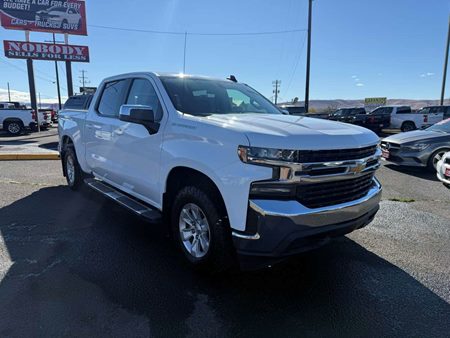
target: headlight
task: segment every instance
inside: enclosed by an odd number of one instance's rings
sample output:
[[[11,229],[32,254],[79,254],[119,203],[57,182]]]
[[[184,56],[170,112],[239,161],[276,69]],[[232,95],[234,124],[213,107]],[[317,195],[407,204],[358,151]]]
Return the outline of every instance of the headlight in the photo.
[[[423,143],[414,143],[416,144],[409,145],[402,147],[404,149],[414,151],[421,151],[429,147],[429,144]]]
[[[268,148],[251,147],[243,146],[238,146],[238,155],[241,160],[246,163],[265,164],[271,164],[271,161],[286,162],[295,162],[296,154],[296,150],[288,150]]]

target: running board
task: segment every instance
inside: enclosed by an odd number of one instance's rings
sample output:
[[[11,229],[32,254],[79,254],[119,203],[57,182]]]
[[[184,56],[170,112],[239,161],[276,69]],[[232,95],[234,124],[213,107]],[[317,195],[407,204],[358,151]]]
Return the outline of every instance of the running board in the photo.
[[[92,178],[88,178],[83,181],[91,188],[109,198],[115,201],[121,205],[129,209],[138,215],[144,218],[148,221],[153,223],[157,223],[161,221],[162,217],[161,212],[147,205],[145,205],[133,198],[125,194],[119,190],[99,180]]]

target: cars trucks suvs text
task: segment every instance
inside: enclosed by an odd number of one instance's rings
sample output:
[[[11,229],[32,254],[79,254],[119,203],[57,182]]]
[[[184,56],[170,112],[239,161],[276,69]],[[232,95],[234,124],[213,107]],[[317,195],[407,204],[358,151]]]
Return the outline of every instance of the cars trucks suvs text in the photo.
[[[59,118],[59,146],[64,174],[70,187],[74,190],[84,183],[152,222],[169,227],[176,243],[186,260],[196,267],[215,270],[228,269],[238,257],[241,263],[259,258],[266,263],[317,247],[333,237],[340,236],[365,226],[373,219],[379,207],[381,187],[374,175],[380,160],[379,138],[369,129],[333,121],[286,115],[264,97],[249,86],[233,81],[203,77],[142,72],[121,75],[104,79],[87,110],[61,110]]]

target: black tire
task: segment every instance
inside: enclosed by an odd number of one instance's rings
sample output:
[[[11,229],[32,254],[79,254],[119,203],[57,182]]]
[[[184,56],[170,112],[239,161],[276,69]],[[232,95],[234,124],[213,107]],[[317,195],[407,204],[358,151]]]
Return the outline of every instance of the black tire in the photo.
[[[218,199],[212,191],[206,192],[195,186],[184,186],[177,194],[172,205],[171,222],[171,228],[173,236],[177,246],[185,259],[194,269],[209,272],[220,272],[230,270],[235,264],[235,253],[231,238],[231,232],[225,216],[225,212],[220,210]],[[181,222],[180,218],[182,210],[189,205],[195,205],[199,207],[206,219],[209,226],[209,247],[203,257],[195,257],[188,251],[183,242],[180,227]]]
[[[433,154],[429,157],[428,161],[427,166],[430,171],[435,173],[437,169],[436,170],[435,163],[435,157],[439,154],[443,154],[449,151],[450,151],[450,149],[440,149],[433,152]]]
[[[67,183],[70,189],[74,190],[78,190],[82,184],[84,176],[79,164],[73,147],[71,146],[66,148],[64,155],[64,164],[63,162],[64,175],[66,178]],[[72,169],[73,171],[73,177],[72,174]]]
[[[415,122],[407,121],[403,123],[401,127],[401,131],[404,132],[412,131],[417,129],[414,123]]]
[[[16,136],[21,134],[23,129],[23,123],[20,121],[8,121],[10,122],[6,122],[4,128],[10,135]]]
[[[69,22],[65,19],[64,19],[61,24],[61,28],[64,28],[64,25],[67,25],[68,23]]]

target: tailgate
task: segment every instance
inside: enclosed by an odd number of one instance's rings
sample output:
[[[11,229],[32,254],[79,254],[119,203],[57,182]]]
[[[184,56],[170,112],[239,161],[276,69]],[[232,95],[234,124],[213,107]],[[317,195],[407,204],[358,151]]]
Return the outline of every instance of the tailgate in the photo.
[[[42,123],[44,122],[49,123],[51,122],[51,112],[39,112],[39,122]]]

